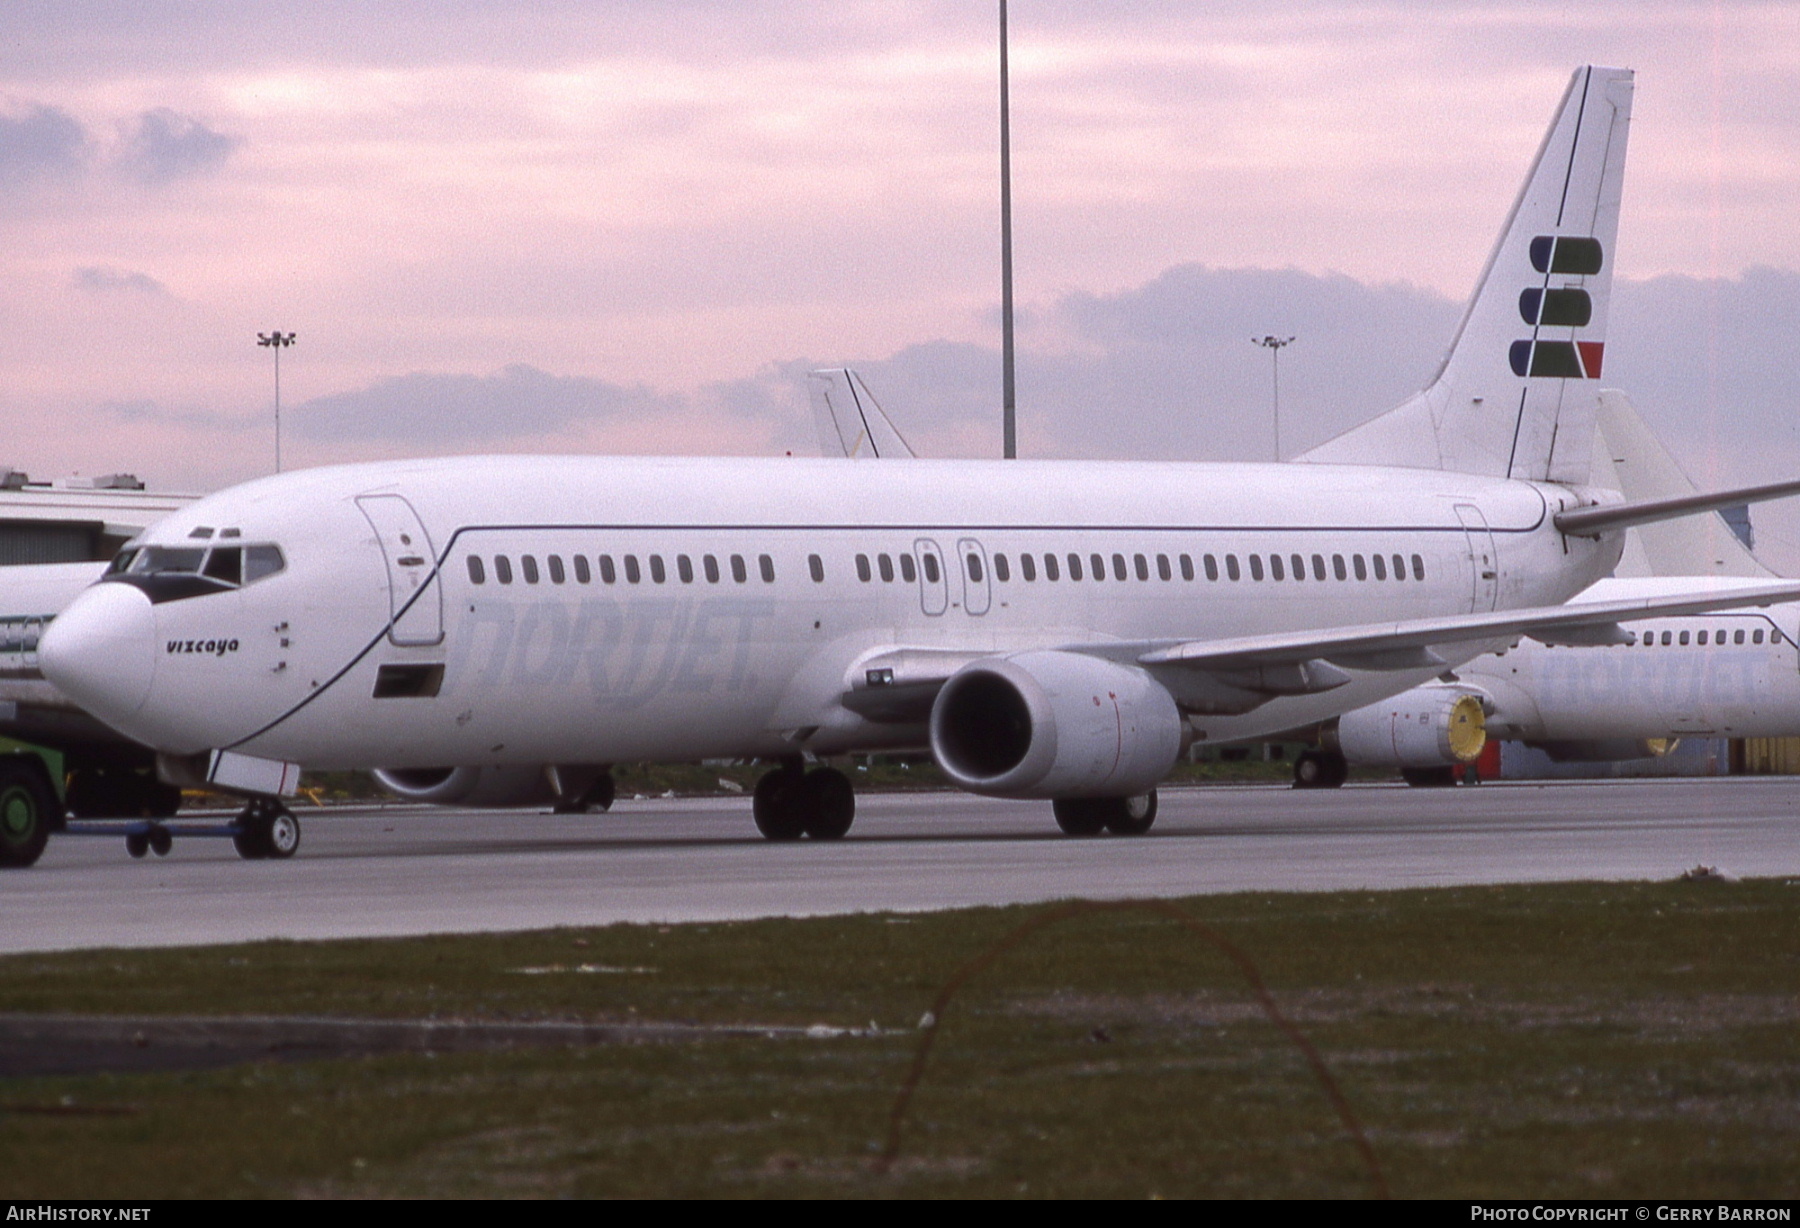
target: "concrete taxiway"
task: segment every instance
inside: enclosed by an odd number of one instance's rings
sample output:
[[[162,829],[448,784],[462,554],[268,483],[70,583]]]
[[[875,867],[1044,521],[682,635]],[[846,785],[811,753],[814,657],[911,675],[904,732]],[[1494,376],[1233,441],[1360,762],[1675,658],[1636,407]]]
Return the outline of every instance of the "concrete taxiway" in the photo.
[[[999,802],[953,794],[863,796],[855,829],[840,843],[771,845],[755,835],[746,798],[624,800],[610,814],[583,816],[387,807],[299,808],[305,835],[299,855],[286,862],[241,862],[227,840],[178,838],[168,857],[130,860],[120,839],[57,837],[34,869],[0,875],[0,952],[519,929],[629,921],[686,921],[1004,904],[1070,897],[1149,897],[1251,890],[1315,890],[1587,879],[1668,879],[1700,863],[1743,877],[1800,875],[1800,778],[1719,779],[1491,785],[1453,790],[1411,790],[1395,784],[1303,793],[1272,785],[1165,790],[1157,826],[1146,838],[1069,839],[1056,832],[1046,803]]]

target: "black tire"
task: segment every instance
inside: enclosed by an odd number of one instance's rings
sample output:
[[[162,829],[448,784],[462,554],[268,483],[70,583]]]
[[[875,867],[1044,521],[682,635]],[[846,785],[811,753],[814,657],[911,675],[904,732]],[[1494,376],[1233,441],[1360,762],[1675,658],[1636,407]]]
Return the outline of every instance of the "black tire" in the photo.
[[[758,780],[753,796],[753,816],[758,831],[768,840],[782,842],[798,841],[806,831],[803,813],[798,803],[804,777],[798,768],[782,767],[767,773]]]
[[[159,857],[166,856],[172,849],[172,836],[168,829],[159,825],[152,825],[147,834],[149,849]]]
[[[796,800],[806,835],[816,840],[839,840],[851,829],[855,812],[855,798],[853,786],[845,774],[833,768],[823,767],[806,774],[797,793]]]
[[[298,851],[301,835],[299,821],[285,806],[276,800],[260,798],[249,803],[237,819],[238,830],[234,833],[233,843],[240,856],[248,860],[291,858]]]
[[[0,760],[0,868],[24,868],[33,865],[43,852],[52,828],[60,824],[61,806],[42,767],[34,757],[10,756]]]
[[[1140,836],[1146,834],[1154,824],[1158,808],[1157,793],[1153,790],[1146,794],[1123,798],[1104,800],[1105,826],[1113,834],[1123,836]]]
[[[150,845],[148,835],[143,832],[130,832],[125,838],[125,847],[129,856],[134,859],[142,859],[148,852]]]
[[[1093,798],[1058,798],[1053,801],[1053,813],[1059,829],[1066,835],[1077,837],[1089,837],[1098,835],[1105,829],[1107,817],[1105,811]]]
[[[1348,765],[1341,754],[1316,750],[1303,751],[1295,762],[1293,787],[1297,789],[1321,789],[1341,787],[1347,778]]]
[[[1459,768],[1447,766],[1445,767],[1411,768],[1402,769],[1402,778],[1409,786],[1423,788],[1453,787],[1458,784]]]

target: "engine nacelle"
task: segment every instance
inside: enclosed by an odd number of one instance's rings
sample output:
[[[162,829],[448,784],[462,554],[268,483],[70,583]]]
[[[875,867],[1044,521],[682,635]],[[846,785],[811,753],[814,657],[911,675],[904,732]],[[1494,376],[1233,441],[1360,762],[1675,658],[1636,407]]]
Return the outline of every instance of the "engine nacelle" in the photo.
[[[1183,748],[1185,725],[1169,692],[1141,669],[1064,651],[1034,651],[969,663],[950,677],[938,694],[930,718],[930,745],[940,769],[959,787],[978,794],[1018,798],[1115,797],[1145,794],[1168,774]]]
[[[458,805],[481,808],[532,807],[552,804],[557,798],[543,765],[522,766],[475,766],[410,769],[377,769],[372,774],[383,787],[407,800],[445,806]]]
[[[1336,733],[1338,748],[1348,761],[1363,765],[1414,768],[1450,766],[1472,762],[1479,756],[1487,741],[1484,710],[1480,699],[1467,691],[1448,687],[1427,685],[1340,716]]]

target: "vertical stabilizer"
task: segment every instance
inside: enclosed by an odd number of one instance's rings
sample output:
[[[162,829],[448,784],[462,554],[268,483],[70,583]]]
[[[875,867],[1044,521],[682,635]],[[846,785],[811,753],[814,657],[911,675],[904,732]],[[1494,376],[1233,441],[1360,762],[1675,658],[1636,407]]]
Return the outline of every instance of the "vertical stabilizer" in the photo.
[[[1408,465],[1515,478],[1586,481],[1601,377],[1633,83],[1632,71],[1591,66],[1577,69],[1468,305],[1450,351],[1432,384],[1398,408],[1307,453],[1302,460],[1334,463]]]
[[[910,458],[916,455],[882,410],[857,372],[849,368],[830,368],[808,372],[808,384],[823,456],[841,456],[852,459],[887,459]]]

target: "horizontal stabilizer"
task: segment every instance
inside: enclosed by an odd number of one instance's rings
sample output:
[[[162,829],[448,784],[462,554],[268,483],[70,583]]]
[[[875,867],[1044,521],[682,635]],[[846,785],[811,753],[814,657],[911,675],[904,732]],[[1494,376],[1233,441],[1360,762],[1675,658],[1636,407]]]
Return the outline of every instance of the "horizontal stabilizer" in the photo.
[[[1721,492],[1706,493],[1566,510],[1555,515],[1555,523],[1562,532],[1577,536],[1598,536],[1605,532],[1722,509],[1733,506],[1759,502],[1800,494],[1800,479]]]

